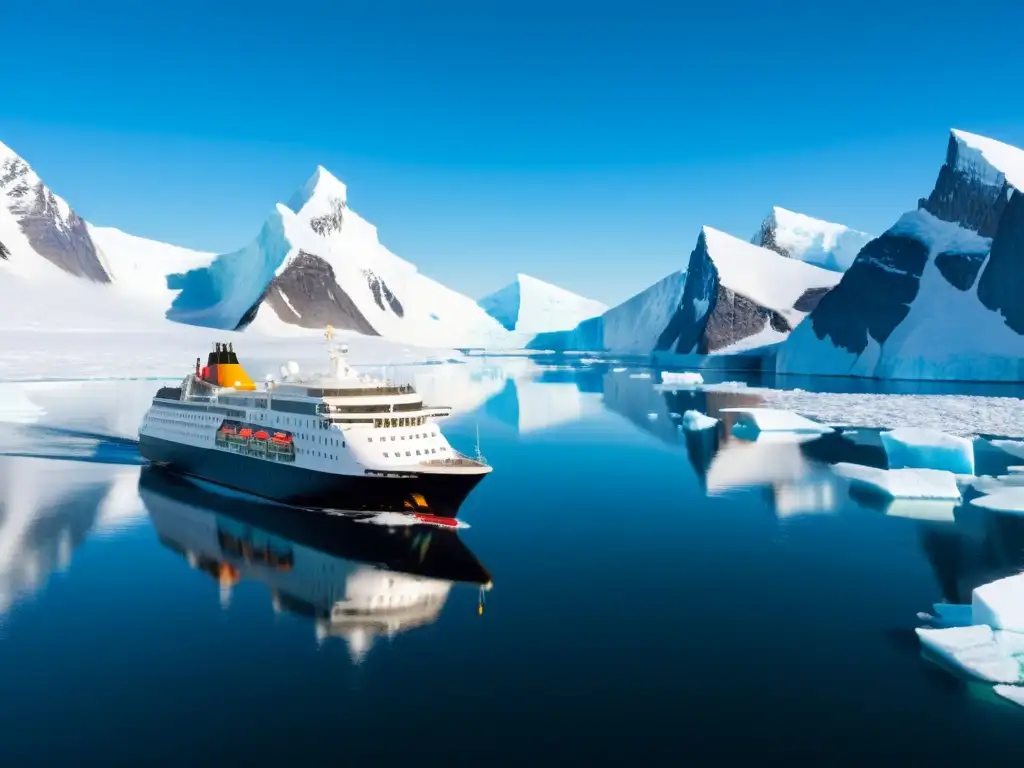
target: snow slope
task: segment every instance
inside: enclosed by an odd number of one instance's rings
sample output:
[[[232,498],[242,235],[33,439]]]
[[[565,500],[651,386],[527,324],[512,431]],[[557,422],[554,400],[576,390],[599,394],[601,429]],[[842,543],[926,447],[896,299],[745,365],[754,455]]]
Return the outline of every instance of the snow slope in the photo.
[[[724,351],[734,351],[756,337],[760,344],[782,340],[839,280],[842,275],[779,254],[769,249],[757,246],[705,225],[690,258],[683,296],[677,309],[660,336],[655,349],[683,354],[711,354]]]
[[[533,335],[544,332],[572,329],[585,320],[599,316],[609,308],[604,304],[581,296],[520,272],[513,283],[480,300],[478,304],[507,330]]]
[[[905,215],[887,232],[864,247],[835,290],[825,297],[809,318],[778,351],[775,368],[781,373],[807,373],[903,379],[1018,381],[1024,376],[1024,304],[1018,300],[1024,287],[1024,195],[1013,182],[1024,182],[1024,151],[961,131],[954,130],[932,194],[919,202],[919,209]]]
[[[764,220],[759,231],[752,240],[753,244],[770,249],[788,257],[834,271],[843,272],[851,266],[859,251],[872,238],[868,234],[837,224],[817,219],[776,206]]]
[[[278,204],[254,242],[239,251],[218,256],[210,265],[172,276],[168,285],[178,293],[166,315],[173,320],[225,329],[244,328],[252,324],[268,333],[287,332],[296,328],[322,329],[325,324],[413,344],[507,346],[511,335],[472,300],[419,273],[414,265],[395,256],[380,243],[376,229],[348,207],[346,186],[321,167],[285,205]]]

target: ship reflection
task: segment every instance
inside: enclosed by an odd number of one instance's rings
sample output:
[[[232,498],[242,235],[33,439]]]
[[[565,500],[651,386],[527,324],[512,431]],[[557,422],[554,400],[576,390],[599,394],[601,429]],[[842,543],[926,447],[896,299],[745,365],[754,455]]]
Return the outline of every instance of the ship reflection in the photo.
[[[359,664],[378,637],[388,637],[436,621],[456,581],[489,587],[492,577],[461,540],[456,531],[423,524],[381,525],[369,514],[328,515],[267,505],[245,497],[225,494],[148,466],[140,474],[139,493],[162,544],[183,556],[190,566],[208,573],[220,586],[221,605],[229,606],[233,587],[244,578],[262,582],[270,589],[272,608],[312,618],[318,643],[332,637],[344,639],[354,662]]]

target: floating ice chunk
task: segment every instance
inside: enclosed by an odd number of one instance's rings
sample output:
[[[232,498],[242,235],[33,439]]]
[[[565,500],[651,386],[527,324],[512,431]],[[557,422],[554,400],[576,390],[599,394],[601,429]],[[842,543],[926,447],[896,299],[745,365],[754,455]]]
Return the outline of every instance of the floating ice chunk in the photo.
[[[673,372],[663,371],[661,374],[661,380],[663,384],[668,385],[694,387],[703,384],[703,378],[700,373],[690,372]]]
[[[880,437],[887,454],[890,468],[894,469],[907,468],[926,468],[949,471],[958,474],[973,475],[975,471],[973,442],[966,438],[954,436],[936,430],[913,427],[903,427],[881,433]]]
[[[955,508],[959,501],[944,499],[896,498],[891,501],[885,510],[886,516],[945,523],[955,523]]]
[[[986,625],[937,629],[919,628],[915,630],[923,646],[955,667],[975,677],[994,683],[1015,683],[1024,682],[1022,667],[1024,660],[1024,636],[1013,632],[997,631]]]
[[[1008,473],[1011,475],[1024,475],[1024,466],[1018,465],[1010,466],[1006,468]]]
[[[715,428],[718,423],[717,419],[708,416],[698,411],[693,410],[689,410],[684,413],[681,428],[691,431],[697,431]]]
[[[970,500],[971,505],[1000,512],[1015,513],[1024,513],[1024,486],[1018,485],[1003,485],[1003,486],[983,496]],[[981,490],[976,484],[975,489]]]
[[[614,373],[622,373],[627,371],[627,368],[623,367],[616,367],[612,369],[613,374]]]
[[[727,381],[713,384],[704,384],[701,388],[705,391],[719,391],[728,392],[741,390],[749,388],[745,382],[731,381]]]
[[[987,624],[994,629],[1020,633],[1024,633],[1024,574],[1018,574],[985,584],[974,589],[972,593],[972,624]]]
[[[630,378],[637,379],[650,379],[651,377],[649,373],[636,373],[634,374],[630,374]]]
[[[961,496],[954,474],[945,470],[923,469],[881,469],[848,463],[838,463],[833,466],[833,471],[850,481],[852,485],[867,488],[886,496],[899,499],[929,499],[960,500]]]
[[[985,494],[989,494],[1008,489],[1024,487],[1024,476],[1016,473],[995,477],[987,475],[974,478],[968,484],[977,491]]]
[[[652,421],[657,420],[658,418],[658,414],[654,412],[650,412],[647,414],[647,418]]]
[[[754,408],[738,407],[721,409],[722,413],[735,413],[740,414],[737,423],[737,427],[741,425],[745,428],[761,432],[786,432],[823,434],[833,432],[834,428],[810,420],[790,411],[767,408]]]
[[[1000,696],[1020,706],[1024,706],[1024,687],[1012,685],[1007,685],[1002,684],[994,686],[994,692]]]

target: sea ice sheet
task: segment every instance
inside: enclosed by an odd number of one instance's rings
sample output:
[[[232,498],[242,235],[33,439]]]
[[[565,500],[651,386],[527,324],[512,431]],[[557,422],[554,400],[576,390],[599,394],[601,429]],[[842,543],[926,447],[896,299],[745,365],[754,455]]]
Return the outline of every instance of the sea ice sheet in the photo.
[[[721,409],[720,413],[735,413],[739,414],[737,425],[761,432],[778,432],[811,433],[823,434],[833,432],[833,428],[811,420],[790,411],[768,408],[737,408]]]
[[[972,676],[994,683],[1024,683],[1022,668],[1024,661],[1024,636],[1013,632],[995,631],[988,625],[938,629],[920,628],[915,629],[921,644],[953,666]]]
[[[663,384],[668,386],[691,387],[695,387],[703,384],[703,378],[700,373],[690,372],[675,372],[663,371],[661,374],[661,380]]]
[[[956,474],[973,475],[975,471],[973,443],[970,439],[947,434],[933,429],[914,427],[901,427],[893,430],[882,432],[880,437],[886,452],[890,469],[915,468],[924,468],[949,471]]]
[[[849,463],[838,463],[832,466],[835,473],[849,480],[853,484],[893,498],[914,499],[935,499],[960,500],[961,496],[954,474],[945,470],[922,469],[882,469]]]

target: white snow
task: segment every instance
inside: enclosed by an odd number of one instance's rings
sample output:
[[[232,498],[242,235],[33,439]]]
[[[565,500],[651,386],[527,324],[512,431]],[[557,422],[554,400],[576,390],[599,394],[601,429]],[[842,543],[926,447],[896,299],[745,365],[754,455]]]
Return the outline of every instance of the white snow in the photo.
[[[958,143],[958,170],[962,170],[982,182],[995,186],[1002,186],[1003,180],[1007,181],[1018,190],[1024,192],[1024,150],[989,138],[957,129],[953,129],[952,134]]]
[[[702,230],[708,253],[718,272],[721,284],[764,307],[778,311],[788,317],[792,316],[798,323],[804,314],[793,309],[794,304],[810,289],[835,286],[841,278],[841,274],[786,257],[768,249],[757,246],[705,225]]]
[[[1016,487],[1005,487],[982,496],[971,500],[971,505],[1000,512],[1013,513],[1024,513],[1024,487],[1018,486]],[[983,488],[976,485],[977,490],[983,490]]]
[[[520,272],[513,283],[481,299],[478,303],[484,310],[508,330],[531,336],[539,333],[572,329],[585,320],[601,315],[608,309],[607,305],[581,296]]]
[[[703,384],[703,378],[700,373],[692,372],[679,372],[661,371],[661,380],[664,385],[668,385],[684,387],[695,387]]]
[[[741,407],[719,409],[721,413],[734,413],[739,414],[736,425],[763,432],[811,433],[822,434],[834,431],[832,427],[815,422],[790,411],[768,408]]]
[[[960,500],[961,496],[954,474],[943,470],[923,469],[880,469],[856,464],[841,462],[832,466],[832,470],[838,475],[845,478],[853,485],[862,487],[892,498]]]
[[[1024,435],[1024,401],[1018,398],[957,395],[920,395],[845,393],[814,393],[751,387],[748,391],[761,397],[767,406],[795,411],[828,424],[842,424],[891,429],[899,427],[924,427],[962,436],[985,434]]]
[[[1024,664],[1024,636],[1013,632],[995,631],[989,626],[969,626],[939,629],[919,628],[915,630],[922,644],[951,665],[974,677],[994,683],[1024,683],[1022,668]]]
[[[1012,685],[999,684],[994,687],[994,691],[1000,696],[1020,706],[1024,706],[1024,687]]]
[[[654,349],[659,337],[663,332],[679,306],[685,286],[686,271],[676,271],[619,305],[607,311],[601,320],[604,349],[617,353],[648,354]]]
[[[949,471],[955,474],[973,475],[975,471],[974,448],[971,440],[930,429],[915,427],[903,427],[890,431],[881,432],[880,437],[886,452],[890,469],[911,468],[926,468]]]
[[[793,259],[834,271],[843,272],[848,269],[863,246],[873,238],[869,234],[838,224],[817,219],[776,206],[772,210],[762,226],[762,230],[752,240],[756,245],[767,227],[772,231],[776,244],[788,252]]]
[[[687,410],[683,415],[681,425],[683,429],[690,431],[697,431],[715,428],[718,423],[718,419],[706,415],[698,411],[692,410]]]
[[[990,582],[975,588],[972,593],[972,623],[978,625],[989,625],[992,629],[1020,633],[1024,633],[1024,574],[1018,574]]]

